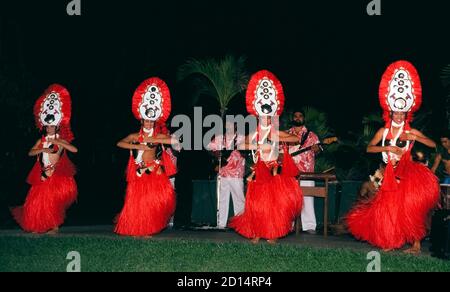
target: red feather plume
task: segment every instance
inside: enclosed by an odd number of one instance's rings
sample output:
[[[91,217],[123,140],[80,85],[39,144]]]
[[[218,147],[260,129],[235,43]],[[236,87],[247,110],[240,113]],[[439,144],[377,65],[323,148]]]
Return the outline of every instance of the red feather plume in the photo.
[[[162,114],[158,120],[160,122],[165,122],[170,115],[171,111],[171,98],[170,91],[166,83],[161,79],[156,77],[152,77],[142,82],[136,90],[133,96],[132,101],[132,111],[136,119],[141,120],[142,118],[139,112],[139,108],[142,102],[144,94],[145,94],[148,87],[153,85],[157,87],[161,93],[162,97]]]
[[[59,134],[61,138],[70,142],[74,139],[70,124],[71,116],[71,97],[69,91],[63,86],[59,84],[53,84],[48,87],[35,103],[33,112],[34,112],[36,127],[42,130],[44,126],[41,121],[39,115],[44,102],[48,95],[52,93],[58,93],[61,101],[62,113],[62,119],[59,125]]]
[[[390,127],[391,118],[390,115],[391,109],[388,103],[388,96],[390,83],[393,79],[396,73],[399,69],[403,69],[407,71],[411,78],[413,90],[414,99],[414,103],[407,115],[406,121],[408,125],[412,121],[414,113],[419,110],[422,102],[422,90],[420,78],[418,73],[415,67],[408,61],[401,60],[393,63],[387,68],[382,77],[379,88],[379,101],[383,111],[383,118],[386,123],[386,127]]]
[[[284,108],[285,98],[283,88],[281,83],[275,75],[269,71],[265,70],[261,70],[252,76],[248,85],[246,95],[246,105],[248,113],[256,116],[258,115],[255,106],[255,102],[257,98],[256,90],[259,84],[262,79],[266,78],[272,81],[277,92],[276,99],[278,103],[278,107],[276,115],[279,116],[282,114]]]

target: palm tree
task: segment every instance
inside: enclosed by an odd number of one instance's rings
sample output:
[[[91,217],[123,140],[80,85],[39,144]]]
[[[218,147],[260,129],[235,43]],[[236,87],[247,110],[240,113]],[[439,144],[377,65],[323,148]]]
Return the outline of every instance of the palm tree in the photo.
[[[219,111],[223,123],[230,101],[246,89],[248,83],[249,77],[245,69],[245,58],[241,56],[239,58],[229,55],[221,59],[214,59],[212,58],[200,60],[196,59],[190,59],[178,69],[177,78],[179,82],[191,76],[195,76],[200,77],[195,79],[196,91],[193,97],[193,106],[197,103],[200,96],[205,95],[216,99],[219,105]],[[218,175],[216,194],[217,194],[217,224],[219,223],[220,191],[220,176]],[[222,157],[222,151],[219,151],[219,155],[218,159],[220,172]]]
[[[178,69],[177,80],[181,81],[191,76],[196,75],[201,78],[195,80],[196,84],[196,91],[193,97],[193,104],[196,103],[201,95],[205,95],[215,98],[219,104],[219,109],[222,119],[224,118],[229,104],[231,100],[246,89],[249,80],[249,76],[245,70],[245,57],[241,57],[237,58],[233,56],[229,55],[221,59],[216,59],[212,58],[200,60],[196,59],[190,59]]]

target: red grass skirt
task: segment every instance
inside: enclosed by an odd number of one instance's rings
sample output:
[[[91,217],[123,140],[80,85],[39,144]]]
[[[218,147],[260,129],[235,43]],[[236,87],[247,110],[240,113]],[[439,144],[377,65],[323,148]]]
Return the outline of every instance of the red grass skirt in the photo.
[[[241,214],[232,218],[229,224],[236,232],[247,238],[254,238],[277,239],[285,236],[291,231],[293,222],[301,211],[303,199],[301,190],[299,186],[298,181],[294,178],[283,174],[274,176],[271,175],[269,170],[263,162],[258,162],[256,166],[256,179],[248,184],[245,207],[245,211]]]
[[[77,186],[73,177],[66,177],[57,175],[53,175],[44,182],[32,185],[28,193],[25,203],[22,207],[16,207],[11,210],[14,218],[25,232],[44,233],[50,230],[58,227],[64,223],[66,209],[77,199]]]
[[[404,156],[395,170],[390,164],[386,169],[383,184],[373,200],[366,202],[362,202],[355,206],[348,214],[346,219],[350,232],[358,239],[366,241],[375,246],[385,249],[392,249],[401,248],[404,244],[409,243],[423,239],[426,234],[426,223],[429,212],[437,205],[439,198],[439,185],[438,178],[426,167],[422,165],[411,161],[408,155]],[[400,180],[397,184],[396,178]]]
[[[115,233],[128,236],[149,236],[158,233],[167,227],[169,221],[175,210],[176,201],[174,191],[166,174],[157,174],[154,172],[149,175],[145,174],[139,178],[134,178],[128,181],[124,206],[117,218],[117,223],[115,227]]]

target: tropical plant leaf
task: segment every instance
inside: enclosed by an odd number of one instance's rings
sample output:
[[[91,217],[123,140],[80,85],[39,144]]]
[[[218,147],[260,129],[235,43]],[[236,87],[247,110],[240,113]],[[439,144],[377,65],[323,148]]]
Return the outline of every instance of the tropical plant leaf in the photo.
[[[222,115],[226,112],[228,104],[237,95],[245,90],[248,83],[249,77],[245,69],[245,65],[246,57],[241,57],[237,58],[233,56],[229,55],[221,59],[212,59],[214,58],[200,60],[196,59],[190,59],[178,69],[177,78],[179,82],[191,76],[196,76],[201,78],[196,80],[196,92],[193,96],[194,101],[196,101],[200,95],[206,95],[216,99],[218,102],[220,107],[220,111]]]
[[[363,119],[363,124],[379,124],[380,126],[383,125],[384,121],[383,122],[382,114],[378,112],[376,113],[372,113],[364,116]]]

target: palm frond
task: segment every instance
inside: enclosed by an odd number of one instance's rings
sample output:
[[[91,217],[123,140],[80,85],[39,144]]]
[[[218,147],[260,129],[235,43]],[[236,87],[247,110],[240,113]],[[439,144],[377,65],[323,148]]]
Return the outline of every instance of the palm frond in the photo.
[[[362,134],[359,138],[357,142],[357,146],[362,149],[365,149],[375,134],[377,130],[376,128],[371,125],[367,124],[365,124],[363,129]]]
[[[320,111],[313,107],[306,106],[301,109],[304,111],[308,129],[309,129],[317,134],[320,138],[324,138],[331,135],[331,131],[327,124],[327,117],[325,113],[321,111]]]
[[[382,114],[380,113],[370,113],[372,114],[365,115],[363,118],[363,122],[362,122],[364,125],[369,124],[379,124],[380,126],[383,125],[384,121],[383,123]]]
[[[316,159],[315,164],[315,172],[323,172],[326,170],[328,170],[334,167],[334,163],[331,161],[322,156],[320,156]]]
[[[432,114],[431,110],[426,112],[422,112],[416,115],[415,116],[413,121],[412,124],[413,127],[423,132],[427,132],[429,125],[431,120],[430,117]]]
[[[196,96],[203,94],[216,98],[220,107],[221,113],[225,112],[230,101],[238,94],[245,90],[249,79],[249,77],[245,69],[245,57],[241,57],[237,58],[233,56],[229,55],[221,59],[212,59],[214,58],[200,60],[196,59],[190,59],[178,69],[177,78],[179,82],[191,76],[198,75],[203,77],[203,79],[197,83],[197,89]]]

